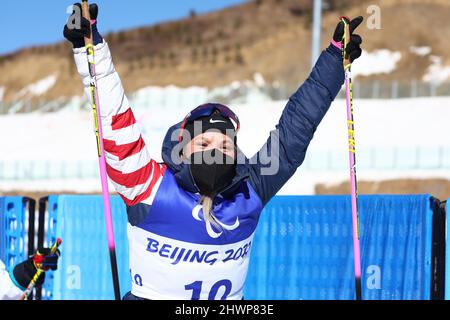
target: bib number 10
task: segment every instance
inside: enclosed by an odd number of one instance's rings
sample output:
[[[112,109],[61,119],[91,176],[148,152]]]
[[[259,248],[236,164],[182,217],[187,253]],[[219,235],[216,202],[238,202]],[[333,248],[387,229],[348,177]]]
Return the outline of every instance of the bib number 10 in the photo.
[[[211,287],[209,291],[208,300],[216,300],[216,297],[218,292],[220,288],[224,287],[224,292],[222,296],[221,295],[220,300],[226,300],[231,291],[232,285],[231,281],[226,279],[224,279],[217,282]],[[192,283],[191,284],[185,285],[185,290],[192,290],[192,293],[191,300],[199,300],[202,289],[203,282],[201,281],[196,281]]]

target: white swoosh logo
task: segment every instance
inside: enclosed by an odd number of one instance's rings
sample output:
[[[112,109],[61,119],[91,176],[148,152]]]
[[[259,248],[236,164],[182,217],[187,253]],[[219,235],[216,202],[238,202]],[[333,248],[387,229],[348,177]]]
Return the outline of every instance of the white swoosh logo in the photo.
[[[210,122],[211,124],[220,122],[225,123],[226,123],[226,121],[220,120],[216,120],[210,119]]]
[[[218,233],[213,230],[210,222],[209,221],[205,221],[206,226],[206,230],[209,236],[213,238],[217,238],[221,236],[223,232]],[[239,220],[237,216],[235,223],[232,225],[227,225],[217,220],[217,221],[220,225],[222,227],[226,230],[231,231],[236,229],[240,225]],[[192,211],[192,215],[194,219],[199,221],[203,220],[199,217],[200,210],[202,210],[202,205],[199,204],[194,207]]]

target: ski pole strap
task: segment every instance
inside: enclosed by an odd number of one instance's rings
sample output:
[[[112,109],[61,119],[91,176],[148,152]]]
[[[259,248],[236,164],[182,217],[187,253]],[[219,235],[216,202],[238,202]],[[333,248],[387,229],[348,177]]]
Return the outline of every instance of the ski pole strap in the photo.
[[[332,38],[331,43],[332,45],[341,50],[342,50],[342,42],[340,41],[336,41],[333,39]]]

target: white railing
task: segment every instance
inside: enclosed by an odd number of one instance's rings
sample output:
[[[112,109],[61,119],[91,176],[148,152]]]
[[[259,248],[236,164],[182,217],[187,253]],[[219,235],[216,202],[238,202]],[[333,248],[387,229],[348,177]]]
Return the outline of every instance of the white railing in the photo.
[[[357,151],[357,164],[358,170],[377,170],[381,172],[389,171],[416,170],[450,170],[450,147],[413,147],[409,148],[405,147],[394,147],[390,148],[362,148]],[[91,161],[64,161],[42,160],[0,160],[0,181],[64,180],[79,179],[95,179],[99,177],[98,168],[98,164],[95,160]],[[345,152],[335,150],[325,151],[315,151],[311,150],[308,154],[302,166],[302,170],[322,172],[335,172],[348,170],[348,160]]]

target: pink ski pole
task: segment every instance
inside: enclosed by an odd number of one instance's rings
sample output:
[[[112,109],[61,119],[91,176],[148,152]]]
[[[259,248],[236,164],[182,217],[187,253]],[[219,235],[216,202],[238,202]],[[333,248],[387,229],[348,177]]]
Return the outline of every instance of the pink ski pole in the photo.
[[[96,137],[101,181],[104,207],[104,214],[106,222],[107,234],[109,251],[113,282],[115,299],[120,301],[120,293],[118,272],[115,248],[113,225],[110,204],[109,192],[107,178],[105,154],[104,153],[103,139],[101,118],[100,107],[98,97],[97,84],[95,66],[95,61],[94,50],[91,31],[90,37],[85,37],[85,42],[90,75],[91,79],[90,83],[91,95],[91,102],[94,115]],[[90,16],[88,0],[82,0],[82,7],[83,17],[90,21],[91,21]]]
[[[347,115],[348,134],[349,152],[350,176],[351,198],[352,217],[353,237],[354,267],[355,280],[356,300],[362,300],[361,271],[361,262],[360,241],[359,230],[358,201],[356,170],[356,155],[354,131],[353,106],[352,93],[351,68],[351,64],[350,59],[346,57],[345,51],[350,40],[350,30],[349,26],[350,20],[346,17],[340,17],[341,20],[344,25],[343,48],[343,64],[345,72],[345,87],[346,93]]]

